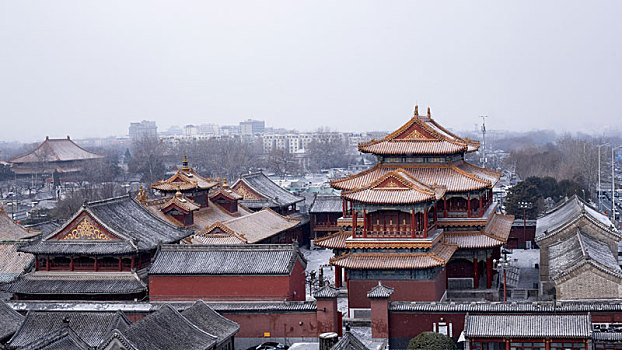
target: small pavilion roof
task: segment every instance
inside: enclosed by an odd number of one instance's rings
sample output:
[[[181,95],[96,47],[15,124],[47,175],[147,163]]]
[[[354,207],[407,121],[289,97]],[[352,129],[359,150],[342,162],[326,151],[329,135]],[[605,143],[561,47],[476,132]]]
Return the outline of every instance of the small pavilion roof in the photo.
[[[97,347],[107,334],[107,333],[114,329],[123,329],[130,324],[129,320],[120,311],[114,312],[94,312],[72,311],[29,311],[24,321],[19,329],[14,335],[9,342],[9,347],[22,347],[42,339],[52,340],[58,331],[69,328],[78,336],[80,340],[92,347]]]
[[[540,241],[549,238],[578,220],[584,218],[601,229],[601,231],[611,236],[617,240],[622,240],[622,236],[613,225],[607,216],[599,212],[576,195],[569,198],[537,220],[536,225],[536,241]]]
[[[5,290],[10,293],[29,294],[62,295],[72,295],[133,294],[141,293],[147,291],[147,285],[139,277],[135,272],[100,272],[94,273],[90,272],[62,271],[35,271],[24,275],[5,286]]]
[[[552,280],[557,280],[569,274],[584,265],[590,265],[597,269],[617,278],[622,280],[622,270],[619,265],[617,258],[606,243],[594,239],[577,229],[576,234],[565,239],[548,247],[549,251],[549,272]]]
[[[303,197],[299,197],[280,187],[261,172],[256,173],[244,174],[233,184],[232,188],[239,194],[243,196],[242,203],[251,209],[267,207],[282,207],[294,204],[305,200]],[[248,187],[253,193],[251,193],[244,187]]]
[[[229,246],[221,245],[162,245],[150,270],[150,275],[179,275],[190,274],[213,275],[289,275],[298,259],[306,267],[306,262],[296,246],[289,244],[233,245]]]
[[[128,341],[138,349],[170,349],[201,350],[212,349],[217,343],[217,337],[206,332],[196,325],[191,322],[175,309],[166,303],[159,310],[148,315],[144,318],[132,324],[125,329],[120,331],[126,340]]]
[[[212,188],[218,184],[218,182],[214,180],[202,177],[192,168],[188,166],[188,161],[185,155],[182,163],[182,167],[172,176],[168,179],[159,181],[151,185],[152,188],[165,192],[184,191],[199,189],[203,190]]]
[[[394,292],[394,288],[389,287],[384,285],[379,281],[379,283],[368,292],[367,295],[368,298],[381,299],[385,299],[391,297],[391,296]]]
[[[209,197],[210,199],[215,197],[219,195],[221,195],[228,198],[232,200],[238,200],[243,199],[243,196],[239,194],[233,190],[227,184],[225,179],[223,183],[222,183],[216,188],[211,191],[210,190]]]
[[[455,245],[440,243],[429,251],[421,253],[366,253],[352,252],[339,256],[330,259],[330,264],[351,269],[419,269],[430,268],[438,266],[445,266],[458,247]]]
[[[217,343],[219,344],[235,336],[240,329],[239,324],[226,318],[217,312],[211,307],[201,300],[198,300],[190,307],[182,311],[181,314],[200,329],[212,335],[217,337]]]
[[[342,205],[343,203],[341,197],[338,195],[317,195],[314,200],[309,209],[309,213],[315,214],[316,213],[342,213]]]
[[[178,191],[175,195],[168,200],[163,206],[164,209],[172,205],[176,206],[181,209],[189,213],[197,210],[201,207],[190,199],[185,197],[182,193]]]
[[[4,301],[0,300],[0,342],[4,341],[4,340],[12,335],[19,329],[25,318],[25,317],[15,311],[8,305]]]
[[[402,169],[397,169],[381,176],[376,180],[360,188],[342,192],[341,197],[354,201],[367,203],[386,204],[408,204],[439,200],[445,193],[445,189],[441,187],[437,187],[431,188],[420,182],[410,174]]]
[[[418,107],[416,107],[414,116],[405,124],[394,132],[379,140],[373,140],[359,144],[359,151],[366,153],[371,153],[381,155],[437,155],[454,154],[464,152],[473,152],[479,148],[479,143],[468,139],[460,138],[443,127],[431,118],[430,108],[428,108],[428,116],[418,116]]]
[[[466,337],[473,338],[501,338],[505,337],[520,338],[528,338],[581,339],[590,338],[592,334],[592,329],[591,316],[589,315],[467,315],[465,321],[465,327],[464,332]]]
[[[25,155],[20,156],[10,160],[10,163],[18,164],[27,163],[52,162],[97,159],[105,158],[104,156],[86,150],[76,144],[68,137],[65,139],[50,139],[46,137],[46,140],[42,143],[33,151]]]
[[[469,165],[462,161],[444,164],[426,164],[420,165],[379,163],[372,167],[362,172],[344,178],[331,181],[331,186],[337,189],[345,191],[352,191],[364,189],[389,173],[397,171],[408,174],[413,179],[429,188],[442,187],[448,192],[461,192],[491,188],[498,180],[501,174],[498,172]]]
[[[313,292],[313,297],[316,299],[330,299],[337,298],[339,294],[339,293],[338,289],[334,288],[328,284],[327,284],[321,288],[314,293]]]
[[[176,242],[192,234],[192,230],[186,230],[157,218],[137,202],[128,196],[125,196],[86,203],[73,217],[57,230],[38,240],[29,245],[21,247],[21,251],[37,254],[71,254],[90,255],[123,254],[155,250],[160,243],[171,243]]]

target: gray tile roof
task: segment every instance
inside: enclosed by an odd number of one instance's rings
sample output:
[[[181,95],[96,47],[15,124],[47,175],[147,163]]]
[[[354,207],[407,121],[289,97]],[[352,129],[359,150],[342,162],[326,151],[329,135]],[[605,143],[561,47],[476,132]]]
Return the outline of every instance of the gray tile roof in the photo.
[[[316,299],[331,298],[335,298],[339,295],[339,291],[329,285],[326,285],[320,289],[313,294],[313,297]]]
[[[240,328],[239,324],[224,317],[218,313],[216,311],[201,300],[199,300],[190,307],[182,311],[181,314],[187,319],[202,330],[217,337],[217,343],[220,344],[228,339],[233,338]]]
[[[621,237],[607,216],[599,212],[583,201],[579,197],[575,195],[565,201],[550,211],[544,216],[538,219],[536,225],[536,242],[551,236],[559,230],[582,217],[584,217],[591,222],[619,238]]]
[[[618,278],[622,278],[622,270],[618,264],[617,257],[611,251],[609,247],[606,243],[595,240],[588,235],[582,233],[580,229],[577,229],[576,234],[565,239],[548,247],[549,251],[549,272],[551,279],[556,280],[570,273],[576,269],[586,264],[589,264],[602,271]]]
[[[0,206],[0,242],[14,242],[23,241],[31,238],[41,233],[34,230],[30,230],[25,228],[18,224],[9,217],[2,206]]]
[[[602,332],[594,330],[592,334],[592,339],[593,337],[594,342],[622,342],[622,333],[616,332]]]
[[[26,316],[25,320],[20,328],[11,339],[8,344],[12,347],[20,347],[30,344],[35,341],[45,338],[55,332],[67,327],[71,328],[79,338],[91,346],[96,347],[112,329],[124,329],[130,323],[124,315],[120,312],[79,312],[63,311],[59,312],[29,311]]]
[[[341,213],[343,209],[342,204],[343,206],[342,198],[338,195],[319,195],[314,198],[313,202],[310,207],[309,212],[312,213]]]
[[[262,244],[263,245],[221,245],[215,246],[211,245],[162,245],[156,256],[149,273],[151,275],[172,274],[176,275],[191,274],[216,275],[262,275],[287,275],[291,273],[297,259],[306,267],[306,262],[295,245]]]
[[[29,294],[70,294],[74,295],[95,294],[132,294],[146,292],[147,288],[146,284],[133,272],[99,272],[95,273],[89,272],[61,271],[56,272],[36,271],[31,273],[27,274],[5,286],[5,290],[12,293]]]
[[[396,312],[405,312],[412,313],[416,312],[431,313],[472,313],[509,314],[532,313],[552,314],[555,313],[577,313],[600,312],[622,312],[622,299],[611,300],[613,299],[599,300],[589,300],[559,301],[555,303],[551,302],[526,302],[522,303],[512,302],[467,302],[463,303],[455,302],[404,302],[398,301],[389,303],[389,310]]]
[[[24,316],[15,311],[8,305],[3,301],[0,300],[0,344],[2,340],[10,336],[18,330],[24,320]]]
[[[331,347],[331,350],[370,350],[364,343],[351,333],[348,330],[343,336],[336,344]]]
[[[85,312],[96,311],[115,311],[148,313],[159,309],[164,304],[158,303],[132,302],[105,302],[101,301],[69,302],[65,301],[59,302],[23,301],[12,301],[7,304],[12,308],[21,312],[31,311],[81,311]],[[211,302],[207,304],[216,311],[220,313],[255,313],[286,312],[290,311],[295,312],[306,311],[315,312],[317,308],[315,301],[286,301],[284,302]],[[181,310],[191,306],[192,304],[180,302],[170,304]]]
[[[257,208],[257,204],[263,207],[286,206],[303,201],[305,198],[294,195],[288,191],[280,187],[261,172],[246,174],[241,176],[232,187],[235,188],[238,182],[244,182],[249,187],[269,201],[251,200],[245,199],[240,202],[245,206],[251,208]]]
[[[93,349],[85,342],[69,327],[64,327],[43,337],[24,347],[21,347],[20,350],[88,350]]]
[[[75,254],[86,255],[109,254],[121,254],[133,252],[155,250],[159,243],[174,243],[192,234],[191,230],[186,230],[166,222],[156,217],[128,195],[85,204],[74,217],[57,230],[30,245],[20,248],[25,252],[43,254]],[[72,241],[51,239],[58,233],[67,227],[83,212],[84,212],[120,239],[109,241],[92,240]]]
[[[367,297],[370,298],[380,299],[385,298],[389,298],[394,292],[394,288],[389,287],[382,285],[380,281],[379,281],[378,285],[374,287],[367,293]]]
[[[497,338],[501,337],[530,338],[564,338],[568,339],[585,338],[590,338],[592,334],[592,327],[590,315],[466,315],[464,333],[467,338],[484,337]]]
[[[202,330],[180,314],[179,312],[169,305],[164,305],[161,309],[132,324],[124,330],[121,331],[125,338],[139,349],[173,349],[196,350],[212,349],[217,343],[217,338],[209,334]]]
[[[34,255],[17,251],[19,245],[13,244],[0,244],[0,283],[10,282],[29,269],[34,263]]]

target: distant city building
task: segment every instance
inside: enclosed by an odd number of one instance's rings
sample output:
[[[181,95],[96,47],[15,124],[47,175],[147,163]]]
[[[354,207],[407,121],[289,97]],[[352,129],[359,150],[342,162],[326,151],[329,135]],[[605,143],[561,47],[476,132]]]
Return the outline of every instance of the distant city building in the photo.
[[[243,121],[239,123],[239,128],[240,134],[245,135],[256,135],[264,133],[265,127],[265,121],[261,121],[257,120],[248,119],[245,121]]]
[[[231,136],[232,135],[239,135],[240,133],[240,127],[236,125],[226,125],[220,127],[221,133],[223,135]]]
[[[132,141],[138,140],[138,139],[146,137],[157,137],[157,127],[155,121],[151,121],[143,120],[144,121],[130,123],[129,132],[129,136]]]

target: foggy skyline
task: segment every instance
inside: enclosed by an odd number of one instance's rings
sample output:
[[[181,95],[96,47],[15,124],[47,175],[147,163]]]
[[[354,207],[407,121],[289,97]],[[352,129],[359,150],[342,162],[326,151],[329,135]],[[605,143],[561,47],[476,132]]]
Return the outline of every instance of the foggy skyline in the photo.
[[[519,131],[536,129],[596,133],[622,127],[622,24],[618,19],[622,3],[612,1],[478,2],[353,1],[181,2],[139,1],[133,2],[7,1],[0,4],[0,114],[5,123],[0,132],[0,141],[41,141],[45,136],[81,138],[126,135],[130,121],[155,120],[161,132],[174,125],[213,123],[221,125],[235,125],[248,118],[265,120],[267,126],[310,131],[325,126],[338,131],[394,130],[411,118],[414,104],[419,104],[421,113],[430,105],[433,117],[448,128],[470,131],[487,114],[487,128]]]

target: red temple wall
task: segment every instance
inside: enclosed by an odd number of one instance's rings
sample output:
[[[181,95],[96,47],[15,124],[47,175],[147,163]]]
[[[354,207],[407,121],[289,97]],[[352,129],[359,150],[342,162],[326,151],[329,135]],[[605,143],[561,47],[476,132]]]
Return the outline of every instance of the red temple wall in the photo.
[[[385,279],[381,279],[382,284],[395,289],[393,294],[389,300],[392,301],[440,301],[446,290],[446,281],[445,272],[444,270],[433,279],[429,280],[415,280],[399,279],[393,280]],[[370,301],[367,297],[367,293],[374,287],[378,285],[379,280],[375,279],[367,279],[363,280],[355,279],[350,279],[348,282],[348,304],[350,308],[370,308]]]
[[[317,337],[317,317],[316,312],[307,312],[260,314],[227,313],[223,311],[222,315],[240,325],[240,330],[235,338],[257,338],[264,337],[264,333],[270,333],[270,337]]]
[[[174,276],[150,275],[149,280],[150,299],[154,301],[173,300],[195,300],[200,299],[207,300],[266,300],[281,301],[285,299],[290,300],[305,300],[305,285],[304,270],[301,264],[297,261],[290,276],[262,276],[258,275],[252,276]]]

